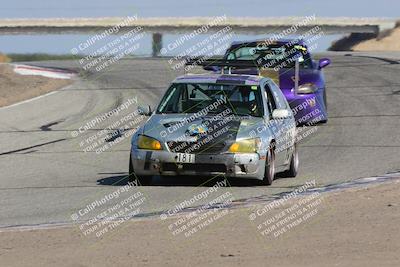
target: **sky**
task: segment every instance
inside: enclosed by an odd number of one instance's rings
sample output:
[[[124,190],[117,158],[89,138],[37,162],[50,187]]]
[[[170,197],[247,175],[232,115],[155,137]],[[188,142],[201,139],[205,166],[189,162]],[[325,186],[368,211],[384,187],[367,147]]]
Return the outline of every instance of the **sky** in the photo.
[[[262,17],[285,16],[302,16],[315,14],[320,17],[389,17],[395,18],[400,16],[400,0],[382,0],[378,1],[364,0],[337,0],[333,1],[325,0],[232,0],[151,0],[146,1],[142,0],[69,0],[65,1],[55,0],[1,0],[0,18],[37,17],[89,17],[122,16],[133,14],[144,17],[191,16],[215,16],[225,14],[228,16],[245,16]]]

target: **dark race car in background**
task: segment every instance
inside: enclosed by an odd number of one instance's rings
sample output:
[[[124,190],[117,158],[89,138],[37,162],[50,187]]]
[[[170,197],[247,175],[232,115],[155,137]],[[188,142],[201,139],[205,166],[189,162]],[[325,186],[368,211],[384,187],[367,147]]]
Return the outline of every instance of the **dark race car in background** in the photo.
[[[223,59],[230,60],[254,60],[260,68],[255,67],[235,69],[230,72],[234,74],[249,74],[266,76],[272,79],[281,89],[294,113],[297,125],[306,125],[318,123],[324,123],[328,121],[326,87],[322,68],[330,64],[330,60],[324,57],[318,61],[312,59],[312,57],[304,41],[295,39],[291,40],[281,40],[273,42],[266,40],[239,42],[233,42],[227,50]],[[205,70],[221,71],[220,67],[212,66],[206,66]],[[296,60],[298,68],[296,72]]]

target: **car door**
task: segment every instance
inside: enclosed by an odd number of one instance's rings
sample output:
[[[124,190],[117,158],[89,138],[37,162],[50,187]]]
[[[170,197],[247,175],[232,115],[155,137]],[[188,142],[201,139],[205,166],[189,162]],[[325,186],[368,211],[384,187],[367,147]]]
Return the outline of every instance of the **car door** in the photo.
[[[285,160],[285,156],[284,153],[281,153],[282,147],[281,148],[281,143],[278,141],[281,139],[280,122],[277,120],[273,119],[272,114],[274,110],[278,108],[277,105],[274,95],[269,82],[266,82],[263,87],[266,100],[266,104],[268,113],[268,126],[271,132],[273,133],[275,141],[276,146],[275,147],[275,153],[276,165],[279,166],[283,164]]]
[[[279,153],[281,153],[280,157],[282,166],[289,163],[292,148],[294,144],[295,134],[295,124],[290,107],[285,97],[280,89],[273,81],[269,81],[269,85],[271,89],[272,95],[275,101],[277,109],[285,109],[289,111],[289,115],[287,118],[276,120],[275,124],[278,129],[279,142],[277,142],[277,149]]]

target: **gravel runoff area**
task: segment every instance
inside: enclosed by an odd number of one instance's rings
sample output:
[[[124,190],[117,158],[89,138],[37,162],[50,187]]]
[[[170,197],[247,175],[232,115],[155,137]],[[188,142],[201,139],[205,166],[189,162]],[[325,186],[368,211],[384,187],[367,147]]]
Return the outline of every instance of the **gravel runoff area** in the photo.
[[[62,79],[56,79],[48,78],[40,76],[26,75],[20,75],[14,72],[12,66],[7,64],[0,64],[0,107],[9,105],[25,100],[48,93],[49,92],[59,89],[72,83],[72,80]]]
[[[319,196],[319,205],[314,205],[317,211],[310,218],[303,217],[304,221],[296,225],[287,223],[287,231],[277,235],[272,232],[268,235],[262,236],[255,221],[249,221],[249,214],[263,207],[234,209],[191,236],[186,237],[182,234],[173,235],[168,226],[177,221],[176,217],[162,221],[158,218],[138,220],[125,222],[100,238],[83,236],[77,225],[52,229],[13,231],[0,232],[0,258],[3,266],[190,266],[267,266],[307,266],[400,266],[400,233],[398,223],[400,219],[400,182],[391,182],[359,189],[351,189],[334,193],[325,193]],[[282,206],[273,209],[267,218],[272,218],[288,208],[300,203],[305,197],[290,200]],[[218,210],[219,215],[224,211]]]

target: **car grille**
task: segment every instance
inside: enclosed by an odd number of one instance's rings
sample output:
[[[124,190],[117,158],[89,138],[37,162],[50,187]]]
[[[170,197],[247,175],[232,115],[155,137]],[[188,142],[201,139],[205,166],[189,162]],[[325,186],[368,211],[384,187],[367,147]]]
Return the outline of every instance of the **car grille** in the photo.
[[[192,163],[178,163],[183,167],[179,170],[183,171],[187,171],[208,172],[219,172],[226,173],[227,169],[225,165],[223,164],[212,164],[196,163],[190,164]],[[177,163],[163,163],[162,166],[162,170],[165,171],[174,171],[174,172],[178,171],[178,165]]]
[[[193,142],[179,142],[169,141],[171,142],[167,142],[168,146],[171,151],[171,152],[178,153],[183,153],[204,154],[215,154],[223,152],[225,145],[223,142],[209,144],[199,145],[196,146],[197,143]]]

